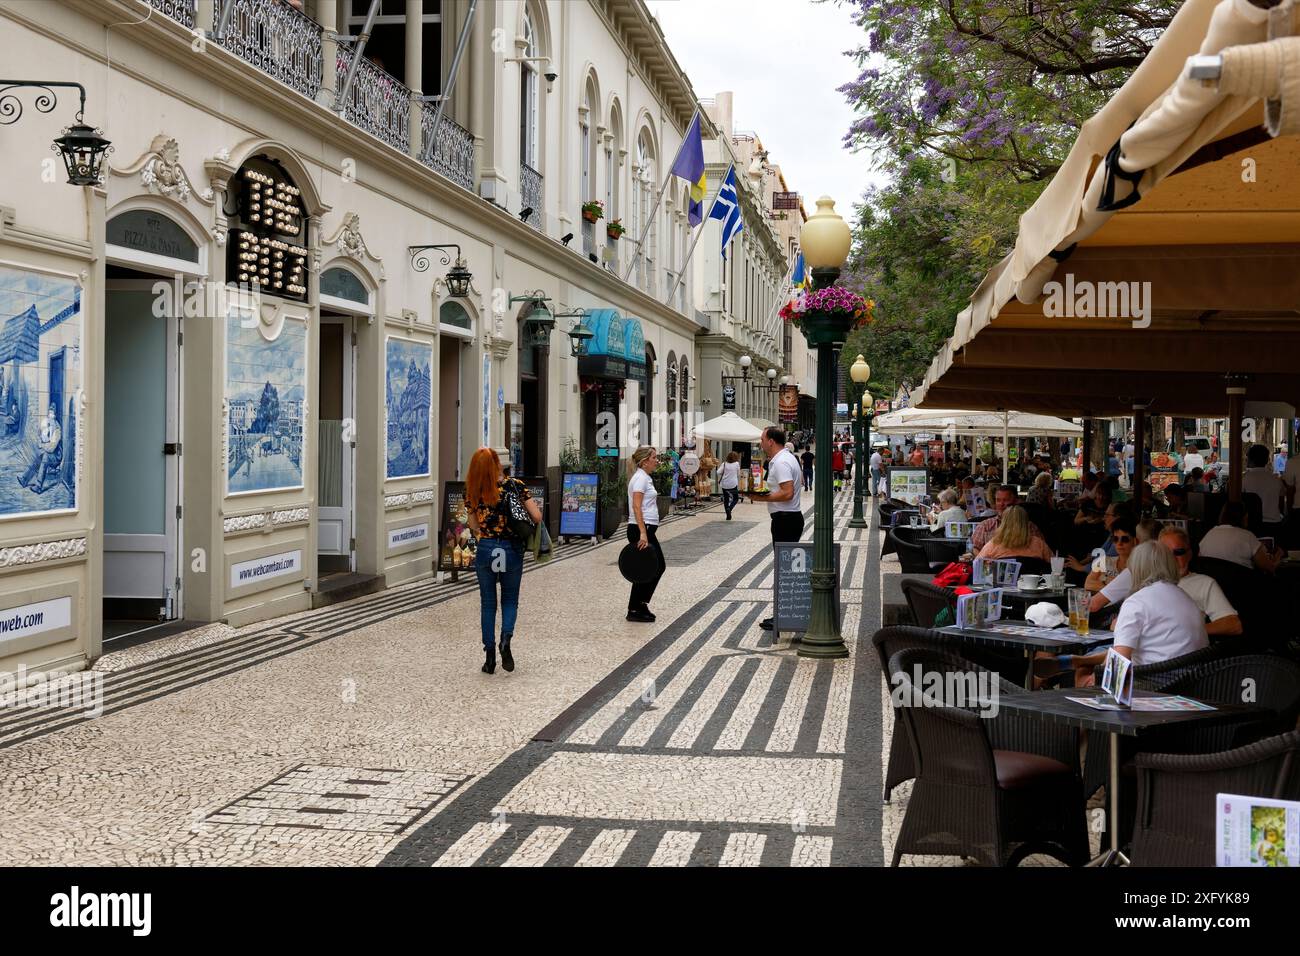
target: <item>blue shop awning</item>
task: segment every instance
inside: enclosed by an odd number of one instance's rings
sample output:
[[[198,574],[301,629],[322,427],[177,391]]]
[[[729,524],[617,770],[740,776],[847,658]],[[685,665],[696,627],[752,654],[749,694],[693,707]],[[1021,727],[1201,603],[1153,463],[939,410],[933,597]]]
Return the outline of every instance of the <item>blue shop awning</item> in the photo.
[[[616,309],[598,309],[587,312],[581,323],[594,334],[589,342],[587,355],[578,358],[579,373],[585,376],[619,380],[646,381],[644,338],[640,321],[634,318],[623,318]]]

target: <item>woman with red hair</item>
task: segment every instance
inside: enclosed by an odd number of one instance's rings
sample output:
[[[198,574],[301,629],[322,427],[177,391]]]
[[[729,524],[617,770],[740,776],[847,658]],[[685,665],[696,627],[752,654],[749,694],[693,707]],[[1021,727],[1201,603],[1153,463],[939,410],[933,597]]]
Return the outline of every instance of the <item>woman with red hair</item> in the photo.
[[[499,458],[493,450],[485,447],[475,452],[470,463],[465,490],[470,526],[478,541],[475,558],[475,565],[481,600],[481,631],[485,654],[484,673],[494,674],[496,663],[496,619],[498,602],[497,587],[500,583],[501,627],[500,647],[502,664],[506,671],[514,671],[511,643],[515,627],[522,571],[524,543],[512,529],[509,502],[511,498],[520,501],[535,524],[542,520],[540,509],[521,480],[502,477]]]

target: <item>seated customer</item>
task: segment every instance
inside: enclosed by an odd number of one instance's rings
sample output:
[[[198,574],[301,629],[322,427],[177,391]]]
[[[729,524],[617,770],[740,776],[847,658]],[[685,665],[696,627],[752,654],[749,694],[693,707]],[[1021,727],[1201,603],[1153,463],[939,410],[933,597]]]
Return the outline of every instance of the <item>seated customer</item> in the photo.
[[[1161,532],[1159,539],[1173,554],[1181,574],[1179,585],[1197,605],[1208,619],[1206,629],[1208,636],[1228,636],[1241,634],[1243,630],[1242,622],[1236,610],[1228,600],[1217,581],[1210,576],[1191,572],[1192,548],[1187,533],[1179,528],[1168,528]]]
[[[937,531],[942,532],[948,523],[955,522],[964,522],[968,520],[965,511],[958,504],[958,496],[956,491],[952,489],[946,489],[939,494],[939,504],[942,509],[932,521],[932,528]]]
[[[1255,567],[1270,573],[1276,570],[1285,553],[1278,549],[1271,551],[1246,527],[1247,513],[1245,505],[1239,501],[1230,501],[1224,505],[1220,517],[1220,523],[1205,534],[1199,547],[1201,557],[1228,561],[1247,568]]]
[[[1168,511],[1166,517],[1170,518],[1187,520],[1189,516],[1187,512],[1187,493],[1184,487],[1178,484],[1171,484],[1164,489],[1166,499],[1168,503]]]
[[[1112,491],[1109,484],[1103,482],[1096,485],[1093,489],[1091,495],[1086,495],[1081,499],[1079,511],[1075,516],[1075,524],[1101,524],[1112,502]]]
[[[1008,558],[1027,557],[1038,558],[1049,562],[1053,554],[1040,534],[1034,535],[1025,508],[1013,504],[1004,510],[996,530],[984,545],[976,552],[976,556],[990,560]]]
[[[1053,493],[1054,481],[1050,471],[1039,471],[1030,490],[1027,495],[1026,500],[1027,504],[1051,507],[1053,503]]]
[[[1134,590],[1120,608],[1114,628],[1114,649],[1137,665],[1152,664],[1178,657],[1209,646],[1203,612],[1178,585],[1179,569],[1171,550],[1159,542],[1147,542],[1134,549],[1129,564]],[[1106,655],[1103,651],[1088,655],[1074,656],[1067,661],[1076,669],[1076,686],[1090,685],[1093,667],[1104,662]]]
[[[1104,571],[1092,570],[1084,584],[1085,589],[1093,593],[1090,603],[1090,612],[1097,612],[1109,604],[1122,602],[1132,591],[1131,576],[1128,566],[1132,552],[1137,543],[1137,533],[1136,524],[1131,516],[1124,515],[1113,520],[1110,539],[1116,548],[1115,566],[1117,571],[1113,576]]]
[[[1136,520],[1131,506],[1126,503],[1111,503],[1107,507],[1102,518],[1102,522],[1107,531],[1111,532],[1116,521],[1123,518],[1133,521],[1134,535],[1136,527]],[[1073,556],[1067,556],[1067,566],[1076,571],[1091,572],[1091,558],[1078,559]],[[1113,537],[1109,534],[1100,547],[1104,554],[1109,557],[1116,557],[1118,553]]]

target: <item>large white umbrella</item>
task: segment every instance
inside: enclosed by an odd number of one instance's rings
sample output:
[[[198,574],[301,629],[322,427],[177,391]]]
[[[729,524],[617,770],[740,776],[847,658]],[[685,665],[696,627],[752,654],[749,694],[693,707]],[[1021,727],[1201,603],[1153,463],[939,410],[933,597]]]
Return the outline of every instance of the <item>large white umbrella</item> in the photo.
[[[697,437],[719,441],[744,442],[757,442],[763,432],[732,412],[725,412],[719,416],[696,425],[691,432]]]
[[[1019,412],[968,411],[962,410],[908,408],[878,416],[872,422],[872,432],[887,435],[908,435],[920,432],[930,432],[947,436],[994,435],[1001,434],[1005,437],[1026,437],[1049,436],[1074,437],[1082,435],[1082,425],[1052,416]]]

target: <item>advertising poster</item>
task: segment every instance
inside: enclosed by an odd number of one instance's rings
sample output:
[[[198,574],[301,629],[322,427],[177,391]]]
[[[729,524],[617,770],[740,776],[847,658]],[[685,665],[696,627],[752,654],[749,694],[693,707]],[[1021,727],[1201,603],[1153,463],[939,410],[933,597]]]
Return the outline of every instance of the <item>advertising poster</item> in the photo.
[[[931,462],[942,465],[945,459],[944,447],[944,441],[935,439],[928,442],[928,458]]]
[[[791,424],[796,422],[798,418],[798,405],[799,393],[797,385],[781,385],[779,408],[779,421],[784,424]]]
[[[888,478],[889,498],[903,501],[912,505],[917,505],[922,497],[928,493],[928,481],[927,470],[923,467],[892,467],[888,468]]]
[[[599,475],[595,473],[564,473],[562,479],[562,501],[560,519],[560,534],[565,536],[592,537],[597,535]]]
[[[545,477],[520,477],[528,489],[531,498],[537,503],[545,524],[548,518],[547,505],[547,486]]]
[[[386,341],[386,475],[389,479],[428,475],[431,403],[431,374],[432,344],[389,335]]]
[[[467,570],[473,567],[476,553],[476,542],[468,524],[468,511],[465,499],[465,482],[446,482],[444,488],[438,571]]]
[[[1152,452],[1149,456],[1149,472],[1146,477],[1154,492],[1158,493],[1171,484],[1179,483],[1181,464],[1181,459],[1179,455],[1166,452]]]

